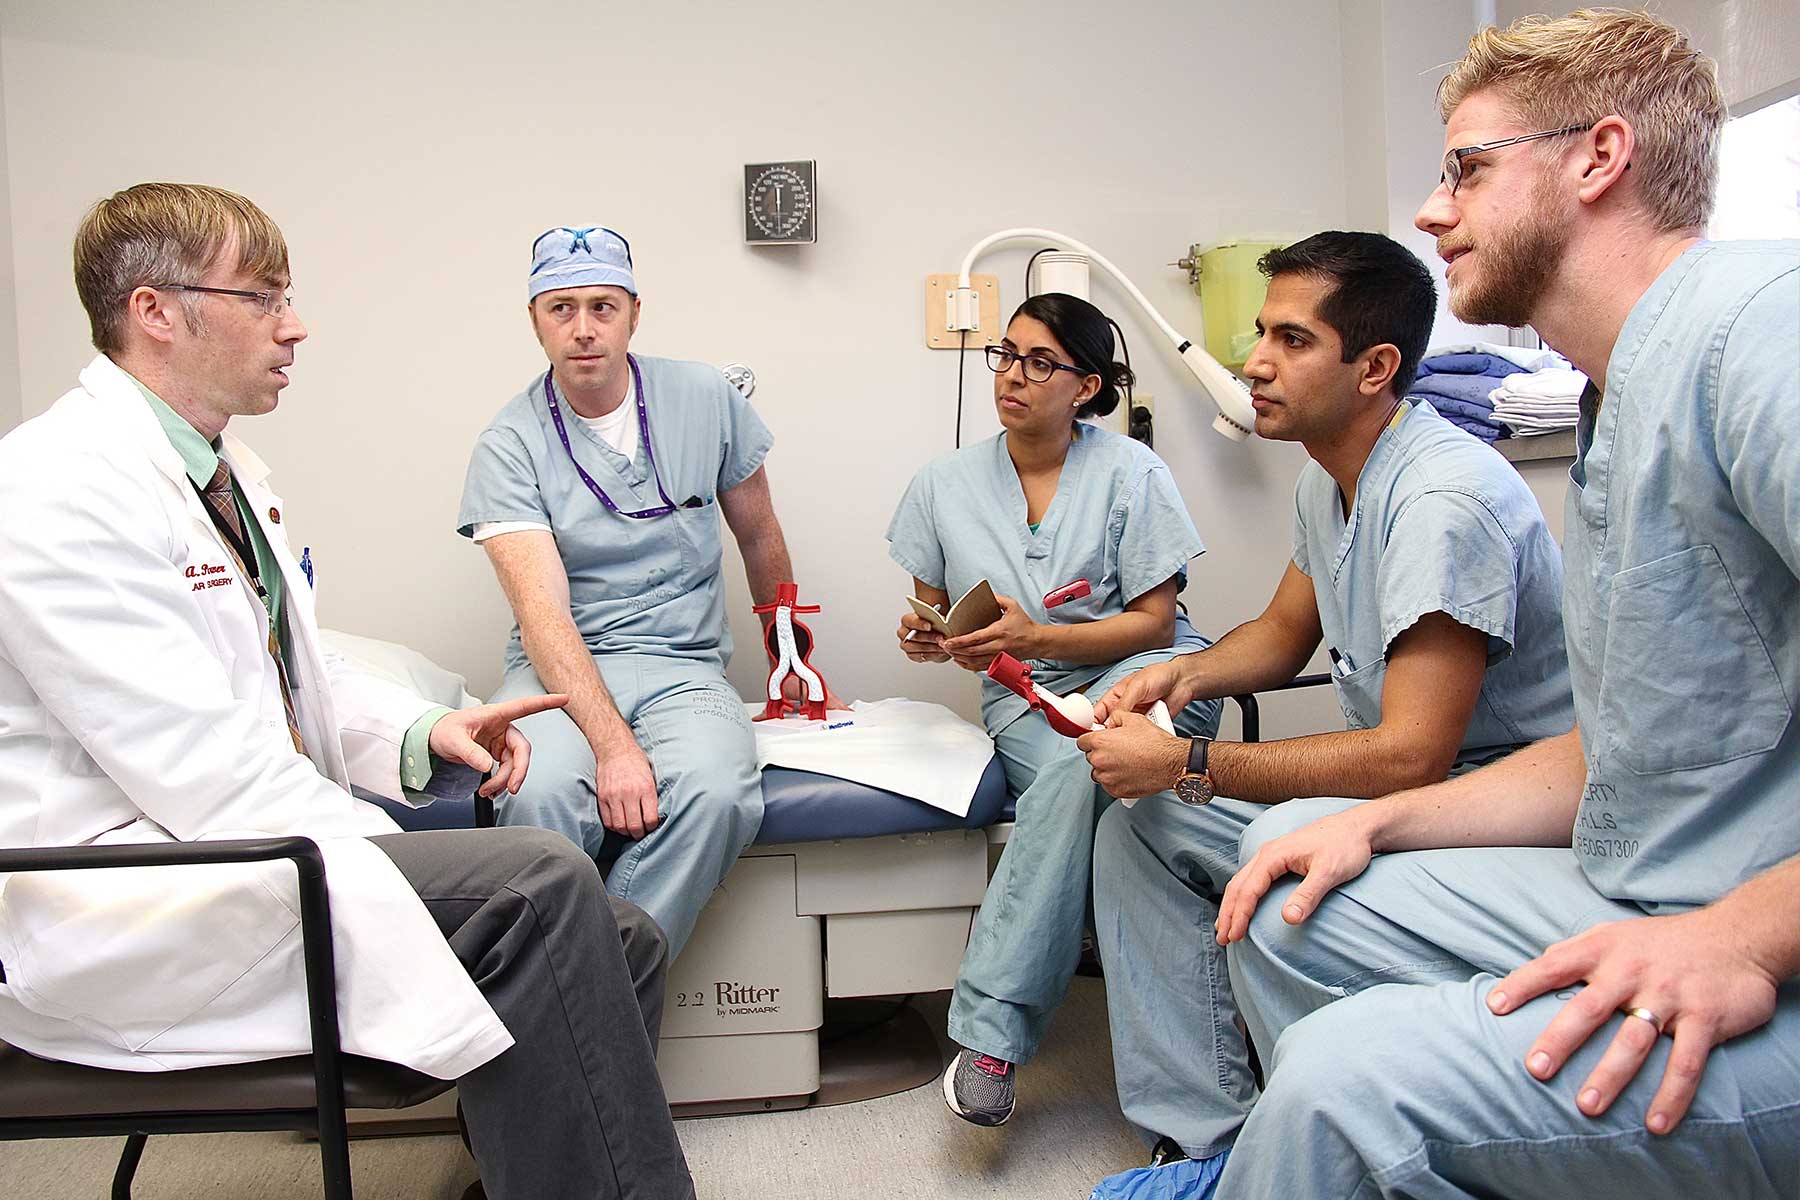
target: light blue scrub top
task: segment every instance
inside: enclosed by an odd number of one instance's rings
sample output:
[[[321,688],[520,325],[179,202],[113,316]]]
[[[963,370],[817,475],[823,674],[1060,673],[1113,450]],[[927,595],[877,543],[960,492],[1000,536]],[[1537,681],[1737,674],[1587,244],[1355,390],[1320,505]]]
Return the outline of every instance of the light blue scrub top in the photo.
[[[1026,498],[1002,434],[932,461],[911,481],[886,533],[892,559],[919,581],[946,591],[953,601],[985,577],[997,593],[1017,599],[1035,623],[1076,624],[1119,615],[1128,603],[1177,575],[1185,586],[1187,562],[1205,551],[1166,465],[1147,446],[1121,435],[1082,423],[1066,457],[1054,496],[1034,533],[1028,528]],[[1035,682],[1061,695],[1099,680],[1111,664],[1085,665],[1029,659]],[[1023,699],[983,677],[982,714],[989,732],[997,733],[1029,710]],[[1046,610],[1044,595],[1084,577],[1092,588],[1089,596]],[[1182,614],[1177,620],[1176,642],[1197,650],[1204,645]]]
[[[1488,667],[1458,755],[1458,766],[1485,761],[1532,741],[1568,732],[1574,722],[1560,608],[1563,573],[1560,555],[1535,499],[1512,465],[1490,447],[1450,424],[1430,406],[1404,402],[1373,447],[1358,479],[1353,509],[1346,519],[1338,484],[1317,462],[1308,461],[1296,486],[1294,563],[1312,579],[1326,646],[1333,652],[1333,683],[1350,729],[1379,725],[1387,654],[1393,640],[1429,613],[1440,612],[1488,637]]]
[[[1629,312],[1607,366],[1605,396],[1585,395],[1566,510],[1567,620],[1572,674],[1589,775],[1575,830],[1574,849],[1590,881],[1605,895],[1650,906],[1707,904],[1754,875],[1800,853],[1800,738],[1792,714],[1800,688],[1800,242],[1699,243],[1665,270]]]
[[[641,370],[651,438],[663,489],[677,506],[698,497],[700,506],[644,520],[609,512],[578,475],[551,419],[541,375],[506,405],[478,438],[468,467],[457,530],[470,537],[476,524],[497,521],[538,521],[550,526],[569,579],[572,618],[594,655],[633,653],[692,659],[723,669],[732,649],[724,612],[718,496],[754,474],[772,445],[772,435],[742,395],[710,365],[634,355]],[[640,511],[661,505],[642,438],[634,461],[627,461],[563,403],[563,417],[570,444],[581,465],[622,511]],[[516,621],[505,653],[508,673],[527,665]]]

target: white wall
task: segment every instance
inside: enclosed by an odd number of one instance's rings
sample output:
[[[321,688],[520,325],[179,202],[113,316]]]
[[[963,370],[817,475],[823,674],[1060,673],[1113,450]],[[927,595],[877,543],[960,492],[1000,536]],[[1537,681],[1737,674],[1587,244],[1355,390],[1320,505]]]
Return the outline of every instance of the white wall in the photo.
[[[1494,0],[1472,0],[1468,4],[1430,0],[1344,0],[1345,6],[1360,8],[1359,22],[1379,28],[1383,155],[1363,162],[1364,174],[1379,174],[1386,202],[1386,232],[1419,255],[1432,271],[1438,287],[1438,313],[1431,342],[1436,346],[1467,341],[1507,342],[1509,331],[1500,326],[1468,326],[1449,311],[1444,265],[1435,252],[1435,240],[1412,226],[1415,214],[1439,179],[1444,148],[1444,128],[1436,107],[1437,84],[1463,55],[1473,30],[1496,20]],[[1516,464],[1538,502],[1554,537],[1561,543],[1569,461],[1565,458]],[[1354,158],[1347,170],[1356,171]],[[1346,29],[1353,24],[1346,13]]]
[[[1343,39],[1346,160],[1346,205],[1355,226],[1384,232],[1413,251],[1431,270],[1439,291],[1432,345],[1472,341],[1506,342],[1505,328],[1464,324],[1450,312],[1443,263],[1435,251],[1435,239],[1413,226],[1414,216],[1438,181],[1444,152],[1443,127],[1435,106],[1436,86],[1465,49],[1469,37],[1488,8],[1480,0],[1340,0]]]
[[[1091,242],[1124,268],[1181,327],[1198,330],[1198,306],[1169,262],[1188,245],[1251,228],[1320,228],[1343,223],[1342,85],[1335,0],[1320,0],[1273,20],[1245,6],[1055,1],[1003,13],[951,3],[913,4],[878,22],[843,4],[613,6],[576,15],[565,5],[321,5],[271,18],[260,7],[14,1],[0,17],[7,125],[14,177],[33,181],[12,210],[25,416],[44,409],[90,354],[68,271],[68,243],[84,205],[149,177],[211,181],[257,198],[289,235],[300,311],[312,329],[280,411],[241,429],[271,461],[301,542],[312,546],[328,623],[416,645],[488,689],[495,682],[508,613],[483,557],[451,531],[468,448],[482,424],[542,366],[520,303],[529,241],[544,227],[573,220],[608,222],[632,239],[645,299],[640,351],[754,364],[761,379],[756,403],[778,438],[770,470],[806,598],[823,601],[821,663],[845,695],[913,694],[973,710],[973,682],[950,669],[909,667],[890,643],[905,579],[879,536],[908,477],[949,443],[956,358],[923,348],[923,276],[953,269],[977,237],[1008,224],[1043,224]],[[1214,435],[1167,349],[1103,282],[1094,297],[1123,320],[1147,389],[1160,396],[1158,441],[1213,552],[1197,565],[1187,597],[1203,627],[1220,632],[1260,610],[1288,554],[1289,489],[1302,458],[1294,445],[1232,445]],[[821,242],[815,247],[746,249],[738,209],[742,163],[787,156],[819,159]],[[993,432],[987,372],[970,356],[968,437]],[[1022,249],[994,256],[1007,308],[1018,302]],[[754,627],[734,558],[730,596],[740,646]],[[762,669],[755,649],[738,654],[733,679],[753,691]]]
[[[9,164],[7,150],[4,69],[0,61],[0,436],[18,424],[22,414],[20,386],[12,241],[12,205]]]
[[[1199,306],[1169,263],[1190,243],[1267,229],[1382,228],[1436,261],[1409,225],[1443,154],[1433,69],[1458,57],[1472,24],[1471,6],[1420,0],[1310,0],[1264,16],[1249,6],[1137,0],[1105,7],[1063,0],[992,11],[934,0],[873,23],[856,6],[801,0],[741,10],[688,2],[570,14],[566,6],[396,3],[371,12],[338,2],[271,19],[250,6],[188,3],[154,13],[122,0],[12,0],[0,14],[0,101],[12,179],[30,179],[0,223],[16,249],[17,337],[26,417],[44,409],[90,354],[68,271],[68,241],[86,204],[143,178],[216,182],[257,198],[288,232],[301,312],[312,329],[280,411],[240,429],[272,462],[302,543],[312,545],[328,623],[414,644],[489,689],[509,617],[483,557],[451,532],[469,443],[495,410],[542,366],[520,305],[527,244],[542,228],[572,220],[609,222],[632,238],[646,301],[639,350],[756,366],[758,407],[778,437],[770,468],[805,594],[822,601],[820,661],[845,695],[912,694],[973,711],[973,682],[946,667],[910,668],[888,644],[905,580],[879,537],[907,477],[949,444],[956,357],[922,348],[923,275],[954,269],[973,240],[1007,224],[1043,224],[1092,243],[1124,268],[1180,328],[1198,331]],[[1221,441],[1165,346],[1104,279],[1094,297],[1125,324],[1145,388],[1158,396],[1158,442],[1210,547],[1185,594],[1202,627],[1216,633],[1259,612],[1286,559],[1297,446]],[[747,249],[737,213],[742,163],[789,156],[819,159],[821,243],[812,247]],[[1335,704],[1319,693],[1273,702],[1265,728],[1274,734],[1335,724]],[[973,355],[966,365],[969,439],[993,432],[988,374]],[[1025,247],[992,256],[1007,310],[1017,303]],[[740,646],[755,629],[734,555],[730,595]],[[754,647],[739,653],[733,680],[754,692],[762,666]]]

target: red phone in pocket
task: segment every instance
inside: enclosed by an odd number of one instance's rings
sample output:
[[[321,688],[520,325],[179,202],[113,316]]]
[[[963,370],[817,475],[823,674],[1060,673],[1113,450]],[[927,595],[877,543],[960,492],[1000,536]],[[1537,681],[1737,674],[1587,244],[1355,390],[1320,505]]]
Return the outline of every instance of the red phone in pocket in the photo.
[[[1091,587],[1088,579],[1082,578],[1057,588],[1045,594],[1042,601],[1048,610],[1068,602],[1091,595]]]

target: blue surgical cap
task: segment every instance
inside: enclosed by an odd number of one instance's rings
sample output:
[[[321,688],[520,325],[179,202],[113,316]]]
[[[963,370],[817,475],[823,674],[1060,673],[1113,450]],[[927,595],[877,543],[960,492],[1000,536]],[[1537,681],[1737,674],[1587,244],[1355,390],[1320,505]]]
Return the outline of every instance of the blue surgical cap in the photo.
[[[601,285],[618,286],[637,296],[629,245],[622,236],[602,225],[553,227],[539,236],[532,244],[532,262],[528,284],[528,301],[548,290]]]

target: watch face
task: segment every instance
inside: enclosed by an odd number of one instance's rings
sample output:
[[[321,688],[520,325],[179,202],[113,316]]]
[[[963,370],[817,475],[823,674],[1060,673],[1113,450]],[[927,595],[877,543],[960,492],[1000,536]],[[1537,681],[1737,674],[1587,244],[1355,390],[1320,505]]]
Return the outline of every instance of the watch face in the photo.
[[[1195,806],[1204,805],[1210,802],[1215,796],[1209,775],[1185,774],[1177,779],[1173,789],[1177,797],[1182,803]]]
[[[746,166],[745,203],[747,240],[754,242],[812,242],[816,240],[814,220],[815,213],[814,166],[811,161]]]

